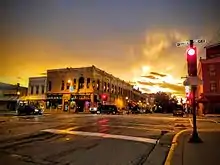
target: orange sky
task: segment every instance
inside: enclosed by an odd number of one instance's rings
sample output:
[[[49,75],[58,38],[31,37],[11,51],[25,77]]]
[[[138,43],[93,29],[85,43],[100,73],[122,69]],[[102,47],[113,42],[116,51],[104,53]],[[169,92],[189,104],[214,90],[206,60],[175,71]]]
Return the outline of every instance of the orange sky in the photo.
[[[109,1],[105,0],[100,1],[96,0],[90,2],[82,1],[46,1],[40,0],[36,1],[11,1],[0,6],[2,24],[0,27],[0,81],[14,84],[18,82],[27,87],[29,76],[39,76],[48,69],[56,68],[89,66],[94,65],[124,80],[135,82],[145,92],[151,92],[164,91],[179,94],[184,94],[181,77],[186,75],[186,64],[185,53],[186,47],[178,48],[175,46],[176,42],[183,41],[187,39],[202,38],[209,40],[219,25],[218,16],[219,9],[216,1],[209,1],[202,3],[192,2],[188,0],[174,3],[170,0],[157,2],[155,1],[127,1],[113,0]],[[198,49],[199,56],[204,56],[204,52],[200,48],[204,45],[200,45]]]
[[[27,36],[24,38],[9,40],[5,45],[5,52],[1,62],[1,68],[0,72],[1,76],[0,81],[12,83],[20,82],[23,85],[27,86],[29,76],[38,76],[42,73],[46,73],[46,69],[65,67],[75,67],[92,65],[93,64],[111,73],[116,76],[128,81],[136,82],[139,87],[147,92],[153,92],[162,91],[178,93],[183,93],[184,87],[183,89],[181,76],[185,76],[186,72],[185,63],[185,58],[184,54],[185,48],[176,48],[174,43],[187,39],[187,36],[177,31],[173,30],[164,32],[160,31],[147,31],[141,42],[135,45],[123,45],[120,49],[120,56],[117,60],[113,55],[114,58],[99,55],[93,58],[93,54],[88,51],[75,52],[74,50],[66,50],[56,43],[50,40],[45,40],[37,36]],[[155,77],[149,77],[151,72],[155,72],[166,75],[162,77],[153,75]],[[110,41],[107,43],[108,47],[111,44],[113,49],[117,43],[112,43]],[[106,46],[104,42],[101,48]]]

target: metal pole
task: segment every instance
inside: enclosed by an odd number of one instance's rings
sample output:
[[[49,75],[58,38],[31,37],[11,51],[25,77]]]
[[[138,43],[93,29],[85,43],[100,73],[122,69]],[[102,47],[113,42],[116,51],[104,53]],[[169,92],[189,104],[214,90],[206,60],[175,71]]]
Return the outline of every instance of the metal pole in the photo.
[[[191,136],[189,140],[190,143],[201,143],[202,141],[199,136],[197,130],[196,115],[196,98],[195,100],[196,91],[197,87],[196,86],[192,86],[192,93],[193,95],[192,100],[193,116],[193,131]],[[190,40],[190,47],[193,47],[193,40]],[[197,71],[195,75],[188,75],[190,76],[197,77]]]

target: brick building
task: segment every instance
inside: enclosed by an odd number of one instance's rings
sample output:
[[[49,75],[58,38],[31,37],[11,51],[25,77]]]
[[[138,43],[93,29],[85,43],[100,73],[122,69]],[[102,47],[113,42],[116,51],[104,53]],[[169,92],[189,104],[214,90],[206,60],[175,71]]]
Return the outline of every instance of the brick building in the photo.
[[[203,85],[199,85],[197,92],[199,100],[200,101],[205,105],[203,109],[203,113],[220,113],[220,44],[214,44],[216,45],[212,45],[205,47],[206,51],[206,59],[201,59],[199,60],[198,71],[198,75],[203,81]]]
[[[117,78],[110,74],[94,66],[89,67],[75,68],[53,69],[47,71],[47,106],[51,107],[56,108],[62,105],[63,109],[69,105],[70,105],[70,109],[75,106],[79,107],[79,111],[88,111],[90,106],[96,106],[100,101],[101,103],[116,104],[120,108],[125,107],[127,102],[130,100],[134,102],[144,101],[144,95],[140,91],[133,89],[133,86],[126,82]]]

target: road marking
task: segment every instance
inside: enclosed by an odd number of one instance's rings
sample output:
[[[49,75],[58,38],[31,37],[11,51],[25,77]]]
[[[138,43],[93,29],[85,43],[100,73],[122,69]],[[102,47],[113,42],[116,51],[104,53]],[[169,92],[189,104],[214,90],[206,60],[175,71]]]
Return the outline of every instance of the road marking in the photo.
[[[162,129],[154,128],[156,129],[152,128],[145,128],[141,127],[143,128],[139,127],[125,126],[121,126],[107,125],[100,125],[102,126],[109,127],[118,128],[122,128],[135,129],[139,130],[154,131],[160,131],[158,132],[165,131],[171,131],[173,130],[169,130],[167,129],[168,130]],[[148,126],[146,125],[145,125],[146,127]]]
[[[80,127],[76,126],[75,127],[71,127],[64,130],[68,131],[74,130]]]
[[[69,134],[76,135],[87,136],[100,137],[104,138],[117,139],[133,141],[148,143],[155,144],[157,143],[157,139],[154,139],[139,137],[128,136],[122,135],[107,134],[103,133],[89,132],[75,131],[61,130],[55,129],[46,129],[41,131],[52,133],[59,134]]]
[[[183,133],[187,131],[190,131],[186,129],[187,130],[183,130],[177,133],[174,137],[172,141],[172,144],[170,149],[168,153],[168,155],[165,161],[164,165],[171,165],[171,160],[172,162],[173,155],[175,148],[177,145],[177,140],[179,136]]]
[[[196,119],[199,121],[208,121],[213,122],[217,124],[219,123],[215,120],[209,119]]]
[[[193,127],[193,124],[191,119],[189,119],[190,126]]]

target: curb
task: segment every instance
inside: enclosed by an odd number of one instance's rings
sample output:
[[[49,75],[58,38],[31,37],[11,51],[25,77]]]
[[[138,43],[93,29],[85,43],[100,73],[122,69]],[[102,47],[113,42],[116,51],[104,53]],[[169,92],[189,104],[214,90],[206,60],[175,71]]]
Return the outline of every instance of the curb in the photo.
[[[187,129],[180,131],[173,137],[172,144],[169,151],[166,159],[164,165],[171,165],[171,161],[173,157],[174,151],[177,145],[177,141],[180,135],[185,132],[190,131]]]

